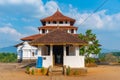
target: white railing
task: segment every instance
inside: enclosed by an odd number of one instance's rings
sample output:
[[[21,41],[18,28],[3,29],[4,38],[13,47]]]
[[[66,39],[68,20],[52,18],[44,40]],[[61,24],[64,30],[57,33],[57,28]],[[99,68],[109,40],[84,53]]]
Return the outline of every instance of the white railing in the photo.
[[[46,24],[46,26],[70,26],[70,24]]]

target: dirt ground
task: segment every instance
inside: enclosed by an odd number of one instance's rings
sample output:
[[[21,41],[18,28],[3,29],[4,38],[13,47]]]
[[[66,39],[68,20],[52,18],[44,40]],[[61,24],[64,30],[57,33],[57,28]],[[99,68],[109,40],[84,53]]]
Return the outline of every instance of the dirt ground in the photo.
[[[120,65],[100,65],[97,67],[86,68],[88,69],[88,72],[86,76],[40,76],[30,75],[26,74],[24,69],[16,69],[16,65],[19,65],[16,63],[11,63],[13,64],[7,63],[8,64],[2,63],[0,63],[0,80],[120,80]]]

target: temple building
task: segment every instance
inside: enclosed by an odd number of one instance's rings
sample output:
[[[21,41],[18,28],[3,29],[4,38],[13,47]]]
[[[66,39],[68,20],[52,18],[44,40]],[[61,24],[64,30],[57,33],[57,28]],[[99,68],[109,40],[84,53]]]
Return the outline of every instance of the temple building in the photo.
[[[37,63],[41,64],[41,67],[45,67],[48,68],[50,66],[55,67],[53,66],[59,65],[66,66],[70,66],[72,68],[81,68],[85,67],[84,58],[84,56],[81,56],[79,51],[80,47],[87,44],[87,43],[79,38],[78,39],[77,29],[79,28],[74,26],[75,20],[62,14],[58,9],[53,15],[40,20],[42,24],[42,26],[40,27],[38,27],[39,32],[40,33],[25,37],[20,40],[24,41],[18,45],[15,46],[17,46],[18,60],[21,61],[35,60]],[[41,61],[37,60],[41,57],[42,58]]]

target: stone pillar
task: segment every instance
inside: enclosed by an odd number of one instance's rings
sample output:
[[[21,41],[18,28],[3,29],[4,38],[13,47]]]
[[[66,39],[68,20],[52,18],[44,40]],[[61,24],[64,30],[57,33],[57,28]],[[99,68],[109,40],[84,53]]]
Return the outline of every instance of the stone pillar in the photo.
[[[74,34],[76,34],[76,30],[74,28]]]
[[[50,31],[46,30],[46,34],[47,33]]]
[[[67,32],[70,33],[70,32],[69,28]]]
[[[53,54],[53,45],[50,45],[50,56],[54,55]]]
[[[40,46],[38,46],[38,56],[41,56],[42,54],[42,47]]]
[[[42,34],[42,30],[40,28],[39,33]]]
[[[63,51],[64,49],[64,56],[66,56],[66,47],[65,45]]]
[[[79,46],[75,46],[75,50],[76,56],[79,56]]]

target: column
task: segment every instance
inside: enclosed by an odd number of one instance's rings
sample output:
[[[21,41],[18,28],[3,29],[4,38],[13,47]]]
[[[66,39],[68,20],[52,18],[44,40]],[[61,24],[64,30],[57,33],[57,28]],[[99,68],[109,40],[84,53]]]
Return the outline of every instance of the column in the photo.
[[[48,30],[46,30],[46,33],[48,33]]]
[[[42,47],[40,46],[38,46],[38,56],[41,56],[42,54]]]
[[[74,28],[74,34],[76,34],[76,30]]]
[[[69,28],[67,32],[70,33],[70,32]]]
[[[54,55],[53,54],[53,45],[50,45],[50,56]]]
[[[64,44],[64,56],[66,56],[66,46]]]
[[[79,46],[76,46],[75,49],[76,56],[79,56]]]
[[[40,28],[39,33],[42,34],[42,30]]]

